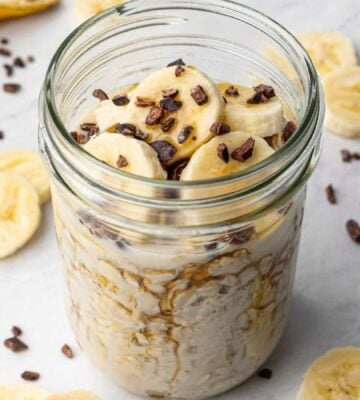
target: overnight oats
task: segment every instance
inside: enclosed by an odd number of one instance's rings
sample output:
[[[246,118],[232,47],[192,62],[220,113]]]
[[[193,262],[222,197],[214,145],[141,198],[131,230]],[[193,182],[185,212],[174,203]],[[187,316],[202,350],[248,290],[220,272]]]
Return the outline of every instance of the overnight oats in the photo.
[[[129,68],[129,49],[137,44],[126,36],[122,45],[124,58],[103,56],[115,53],[111,46],[104,47],[100,64],[77,61],[96,48],[89,35],[90,26],[72,35],[84,36],[84,42],[73,48],[75,41],[68,41],[59,51],[49,72],[42,100],[40,143],[52,180],[52,195],[59,248],[64,262],[69,318],[79,344],[95,363],[129,391],[152,398],[200,399],[223,392],[246,380],[266,361],[281,337],[288,317],[302,222],[306,183],[318,158],[322,117],[321,95],[313,68],[306,55],[292,37],[294,55],[302,60],[304,72],[294,70],[286,82],[284,73],[280,80],[254,70],[249,84],[249,71],[232,69],[225,56],[223,72],[220,59],[204,68],[203,55],[189,51],[196,42],[196,35],[183,45],[184,57],[165,61],[175,51],[158,51],[162,58],[147,59],[148,66],[131,64],[133,74],[115,76],[100,69],[109,65],[107,72]],[[146,1],[134,1],[120,11],[114,10],[94,19],[93,26],[106,22],[94,31],[93,36],[105,31],[110,39],[122,24],[126,25],[119,38],[127,34],[130,25],[158,16],[157,11],[146,9]],[[242,6],[234,6],[239,20],[249,14],[261,24],[264,17]],[[181,12],[160,1],[167,17]],[[204,12],[216,7],[203,0],[198,7]],[[106,41],[102,35],[96,45],[101,47]],[[190,10],[179,0],[187,17]],[[72,63],[65,65],[67,53]],[[137,48],[140,53],[150,48]]]

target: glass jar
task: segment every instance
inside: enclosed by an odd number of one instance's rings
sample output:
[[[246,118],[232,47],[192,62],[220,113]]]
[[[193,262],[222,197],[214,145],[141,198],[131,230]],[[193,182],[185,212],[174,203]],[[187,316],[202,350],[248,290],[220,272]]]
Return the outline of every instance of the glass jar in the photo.
[[[49,67],[40,102],[40,147],[51,177],[53,203],[59,247],[65,266],[68,314],[79,344],[92,360],[128,391],[155,398],[199,399],[215,395],[231,388],[247,379],[266,361],[280,339],[288,316],[300,235],[306,184],[319,157],[324,107],[317,75],[305,51],[292,35],[275,22],[254,10],[227,0],[157,0],[133,0],[91,19],[72,33],[59,48]],[[251,85],[260,81],[272,85],[297,123],[299,129],[275,154],[246,171],[230,176],[204,181],[188,182],[151,180],[117,170],[93,158],[71,139],[68,133],[84,113],[96,103],[91,94],[95,87],[110,91],[139,81],[151,72],[180,57],[204,71],[215,80]]]

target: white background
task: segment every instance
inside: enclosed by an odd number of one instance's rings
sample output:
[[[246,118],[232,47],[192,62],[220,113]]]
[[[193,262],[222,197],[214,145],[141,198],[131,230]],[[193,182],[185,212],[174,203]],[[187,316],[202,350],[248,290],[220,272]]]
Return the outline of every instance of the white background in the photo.
[[[254,377],[245,384],[219,397],[230,400],[288,400],[294,398],[303,373],[312,359],[333,346],[360,345],[360,246],[350,240],[345,230],[345,221],[350,218],[360,219],[360,162],[341,163],[340,148],[348,148],[353,151],[360,151],[360,140],[341,139],[326,132],[322,160],[310,183],[294,297],[292,314],[284,338],[267,365],[275,373],[270,381]],[[20,373],[26,369],[38,371],[43,375],[38,383],[50,390],[90,389],[106,400],[130,399],[135,397],[121,390],[94,368],[76,346],[65,316],[63,304],[61,269],[56,247],[51,207],[47,204],[40,229],[29,245],[15,256],[0,262],[0,340],[8,338],[11,326],[16,323],[24,329],[24,339],[31,349],[21,354],[14,354],[0,345],[0,384],[21,384]],[[60,7],[43,14],[11,22],[0,22],[0,37],[7,36],[15,53],[23,56],[33,54],[37,62],[22,71],[17,69],[14,80],[23,84],[22,94],[11,95],[0,92],[0,130],[5,131],[6,139],[0,142],[0,149],[15,148],[36,148],[37,98],[46,68],[52,54],[63,39],[77,25],[71,13],[72,1],[66,0]],[[352,38],[360,52],[360,4],[358,0],[301,0],[257,0],[245,2],[268,14],[295,32],[319,30],[342,30]],[[327,203],[323,187],[332,182],[338,193],[339,204],[334,206]],[[76,358],[68,361],[59,351],[65,341],[75,348]],[[1,84],[5,81],[4,74],[0,73]],[[0,63],[7,60],[0,56]]]

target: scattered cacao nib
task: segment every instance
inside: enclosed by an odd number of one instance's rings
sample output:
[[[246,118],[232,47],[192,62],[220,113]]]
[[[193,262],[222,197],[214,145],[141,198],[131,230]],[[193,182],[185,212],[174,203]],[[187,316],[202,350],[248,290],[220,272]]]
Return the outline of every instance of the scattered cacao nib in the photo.
[[[124,156],[120,155],[119,156],[119,157],[116,164],[117,164],[118,168],[123,168],[127,166],[128,165],[128,161],[127,160]]]
[[[263,139],[273,148],[274,148],[277,142],[277,138],[278,138],[277,134],[275,134],[273,135],[264,137]]]
[[[14,60],[14,66],[20,67],[21,68],[25,68],[26,64],[25,63],[21,57],[16,57]]]
[[[355,220],[351,219],[347,221],[346,226],[348,232],[350,236],[356,243],[360,243],[360,225]]]
[[[295,132],[297,128],[297,125],[292,121],[288,121],[285,126],[282,136],[284,142],[286,143],[292,136]]]
[[[231,96],[239,96],[239,93],[237,88],[232,85],[230,86],[226,89],[225,94]]]
[[[0,140],[3,140],[4,138],[4,132],[2,131],[0,131]]]
[[[114,105],[119,106],[123,106],[127,105],[130,101],[129,97],[125,94],[123,95],[118,95],[114,97],[113,97],[112,101]]]
[[[7,57],[10,57],[12,54],[10,50],[4,48],[0,48],[0,55]]]
[[[86,134],[80,133],[76,131],[71,131],[73,132],[70,132],[71,137],[79,144],[84,144],[88,142],[89,140],[89,136],[86,132]]]
[[[126,123],[122,123],[124,124],[118,124],[113,128],[115,133],[120,133],[126,136],[131,136],[136,138],[140,140],[144,140],[147,138],[147,134],[143,132],[134,125],[132,124]]]
[[[61,349],[61,351],[67,358],[72,359],[74,356],[73,352],[71,348],[68,344],[64,344]]]
[[[271,370],[267,368],[265,368],[258,371],[258,376],[265,379],[271,379],[272,375],[273,374]]]
[[[6,45],[10,42],[9,41],[7,38],[2,38],[1,40],[1,44]]]
[[[225,104],[229,103],[228,102],[226,98],[227,97],[222,96],[223,99]]]
[[[159,124],[164,116],[164,111],[159,107],[155,106],[151,108],[149,113],[146,118],[146,124],[151,126]]]
[[[182,102],[177,100],[170,97],[168,97],[160,101],[160,107],[164,110],[170,112],[174,112],[178,111],[181,107],[182,106]]]
[[[218,136],[228,133],[232,130],[231,129],[229,125],[225,123],[219,122],[215,122],[211,125],[210,129],[210,133],[211,132]]]
[[[82,130],[86,132],[91,136],[92,136],[98,133],[99,131],[99,127],[94,123],[84,123],[80,125],[81,130]]]
[[[166,165],[174,156],[177,151],[177,149],[170,143],[166,141],[155,141],[150,144],[150,145],[157,153],[160,161],[162,165]]]
[[[14,337],[17,337],[21,335],[22,333],[21,327],[20,329],[18,326],[13,326],[11,330],[12,334],[13,332]]]
[[[352,154],[352,159],[356,160],[360,160],[360,154],[359,152],[355,152],[353,153]]]
[[[33,63],[35,60],[35,58],[31,55],[30,54],[27,58],[27,60],[29,63]]]
[[[162,96],[165,98],[169,97],[173,98],[177,96],[179,92],[177,89],[168,89],[166,90],[162,90]]]
[[[346,149],[342,149],[344,150],[341,150],[342,161],[348,163],[352,161],[352,156],[350,152]]]
[[[231,154],[231,157],[236,160],[240,162],[244,162],[252,156],[255,143],[254,139],[250,137],[239,147],[234,150]]]
[[[25,371],[21,374],[21,378],[27,381],[36,381],[40,378],[40,374],[36,372],[32,371]]]
[[[5,347],[6,347],[12,351],[18,353],[16,352],[21,352],[27,350],[28,348],[28,346],[16,336],[14,336],[14,337],[6,339],[4,342]]]
[[[167,169],[168,175],[168,179],[171,180],[180,180],[180,177],[182,172],[187,165],[189,161],[189,159],[183,159],[171,166]]]
[[[9,93],[16,93],[20,91],[21,90],[21,86],[20,84],[10,83],[5,83],[4,85],[3,83],[3,88],[4,92]]]
[[[138,97],[137,97],[135,102],[136,106],[141,107],[151,107],[155,105],[156,104],[155,101],[152,100],[148,98]]]
[[[13,66],[9,64],[4,64],[3,66],[5,70],[7,78],[8,77],[14,76],[13,75]]]
[[[257,104],[266,102],[273,97],[275,97],[275,93],[274,89],[270,86],[263,84],[257,85],[259,86],[254,87],[255,92],[253,96],[248,99],[247,102],[249,104]]]
[[[101,89],[96,89],[95,91],[94,89],[93,95],[94,97],[100,99],[98,100],[103,101],[109,99],[108,95]]]
[[[167,67],[178,66],[184,66],[186,65],[182,59],[180,58],[168,64]]]
[[[266,101],[268,100],[264,97],[263,96],[261,92],[255,92],[248,100],[247,98],[247,103],[250,104],[258,104]]]
[[[227,144],[222,143],[217,146],[217,154],[220,159],[226,163],[228,163],[230,158],[228,148],[226,145]]]
[[[185,70],[182,66],[178,66],[175,70],[175,75],[176,77],[180,77],[183,72],[185,72]]]
[[[193,127],[190,125],[185,125],[181,130],[179,134],[178,135],[178,142],[179,144],[183,144],[189,137],[193,131]]]
[[[332,185],[330,183],[326,188],[325,190],[327,198],[330,204],[336,204],[337,202],[337,201],[334,189]]]
[[[192,88],[190,92],[191,96],[198,105],[201,106],[207,103],[208,101],[208,97],[203,88],[199,85],[198,85],[194,88]]]
[[[164,132],[169,132],[172,128],[174,125],[176,121],[175,118],[169,117],[171,118],[168,118],[162,122],[160,123],[161,127],[161,130]]]

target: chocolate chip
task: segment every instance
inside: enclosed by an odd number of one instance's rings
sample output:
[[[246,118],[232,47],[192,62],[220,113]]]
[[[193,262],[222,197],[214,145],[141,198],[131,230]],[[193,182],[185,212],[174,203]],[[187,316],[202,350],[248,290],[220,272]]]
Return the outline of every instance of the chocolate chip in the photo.
[[[1,44],[7,45],[9,42],[10,41],[6,38],[2,38],[1,40]]]
[[[4,138],[4,132],[2,131],[0,131],[0,140],[3,140]]]
[[[15,352],[19,352],[24,351],[28,349],[28,346],[22,341],[17,337],[15,335],[14,337],[6,339],[4,342],[5,347],[6,347],[12,351]]]
[[[128,162],[126,158],[124,156],[120,155],[119,156],[119,157],[116,163],[116,164],[118,167],[119,168],[123,168],[127,166],[128,166]]]
[[[160,101],[160,107],[166,111],[171,112],[175,112],[181,108],[182,104],[182,102],[174,99],[170,97],[168,97]]]
[[[178,66],[175,70],[175,75],[176,77],[180,77],[183,72],[185,72],[185,70],[182,66]]]
[[[36,372],[32,371],[25,371],[21,374],[21,378],[27,381],[35,381],[39,379],[40,378],[40,374]]]
[[[14,76],[13,75],[13,66],[8,64],[4,64],[3,66],[5,70],[7,78],[8,77]]]
[[[35,59],[34,57],[30,55],[30,56],[27,57],[27,61],[30,63],[32,63],[36,60]]]
[[[338,203],[336,198],[334,189],[332,185],[331,184],[327,186],[325,190],[326,191],[326,195],[329,202],[329,203],[334,204]]]
[[[265,379],[271,379],[272,375],[272,371],[270,369],[266,368],[259,370],[258,372],[258,376]]]
[[[168,179],[171,180],[180,180],[181,175],[183,170],[184,170],[187,165],[189,161],[189,159],[183,159],[178,162],[167,169],[168,175]]]
[[[232,85],[230,86],[226,89],[225,94],[231,96],[239,96],[239,93],[237,88]]]
[[[89,135],[87,134],[80,133],[76,131],[72,131],[71,133],[70,131],[70,136],[79,144],[86,144],[89,140]]]
[[[168,89],[166,90],[162,90],[162,96],[165,98],[169,97],[173,98],[177,96],[179,92],[177,89]]]
[[[356,243],[360,243],[360,227],[358,223],[354,220],[350,219],[352,220],[347,221],[346,226],[348,232],[350,236]]]
[[[173,117],[169,118],[168,118],[162,122],[161,123],[161,130],[164,132],[169,132],[172,128],[174,125],[176,121],[175,118],[171,118]]]
[[[342,150],[341,151],[342,161],[348,163],[352,161],[352,156],[350,152],[348,150],[344,149]]]
[[[185,125],[181,130],[179,134],[178,135],[178,142],[179,144],[183,144],[189,137],[193,131],[193,127],[190,125]]]
[[[225,123],[219,122],[215,122],[211,125],[210,130],[210,132],[214,133],[214,134],[219,136],[230,132],[231,129],[229,125]]]
[[[8,93],[16,93],[20,91],[21,89],[21,88],[20,84],[10,83],[5,83],[7,84],[3,84],[3,90]]]
[[[177,151],[177,149],[170,143],[166,141],[155,141],[150,144],[150,145],[157,153],[160,161],[162,165],[166,165],[174,156]]]
[[[200,106],[201,106],[207,103],[208,101],[208,97],[203,88],[199,85],[195,86],[197,87],[191,89],[190,93],[195,102]]]
[[[26,64],[25,66],[25,63],[21,57],[16,57],[14,60],[14,66],[16,66],[21,68],[25,68]]]
[[[91,136],[92,136],[98,133],[99,131],[99,127],[94,123],[84,123],[80,125],[81,130],[85,131],[86,132]]]
[[[96,89],[95,91],[94,89],[93,95],[94,97],[100,99],[98,100],[103,101],[109,99],[108,95],[101,89]]]
[[[254,139],[250,137],[239,147],[234,150],[231,154],[232,158],[238,161],[243,162],[244,162],[252,156],[255,143]]]
[[[297,126],[293,121],[289,121],[285,126],[282,136],[284,142],[286,143],[292,136],[295,132],[297,128]]]
[[[255,87],[254,86],[255,94],[247,100],[247,103],[252,104],[257,104],[266,102],[270,99],[276,95],[274,90],[271,86],[263,84],[261,84]]]
[[[186,65],[182,59],[180,58],[168,64],[167,67],[178,66],[184,66]]]
[[[114,105],[119,106],[123,106],[127,105],[130,101],[129,97],[125,94],[123,95],[118,95],[114,97],[113,97],[112,101]]]
[[[71,348],[68,344],[64,344],[61,349],[61,351],[67,358],[72,359],[74,356],[73,352]]]
[[[149,113],[146,118],[146,124],[151,126],[159,124],[164,116],[164,111],[160,108],[156,106],[155,106],[153,107],[152,107]]]
[[[10,57],[12,54],[10,50],[4,48],[0,48],[0,55],[8,57]]]
[[[278,135],[276,134],[273,135],[264,137],[263,139],[273,148],[274,148],[277,142]]]
[[[226,145],[227,144],[221,143],[223,144],[218,144],[217,149],[217,154],[220,159],[226,163],[228,163],[230,158],[228,148]]]
[[[13,326],[11,330],[11,331],[15,337],[17,337],[21,335],[22,333],[21,327],[20,329],[18,326]]]
[[[255,232],[255,231],[254,227],[249,227],[240,231],[227,234],[225,238],[225,240],[232,244],[242,244],[248,242]]]
[[[155,101],[152,100],[148,98],[138,97],[137,97],[135,102],[136,106],[141,107],[151,107],[155,105]]]

